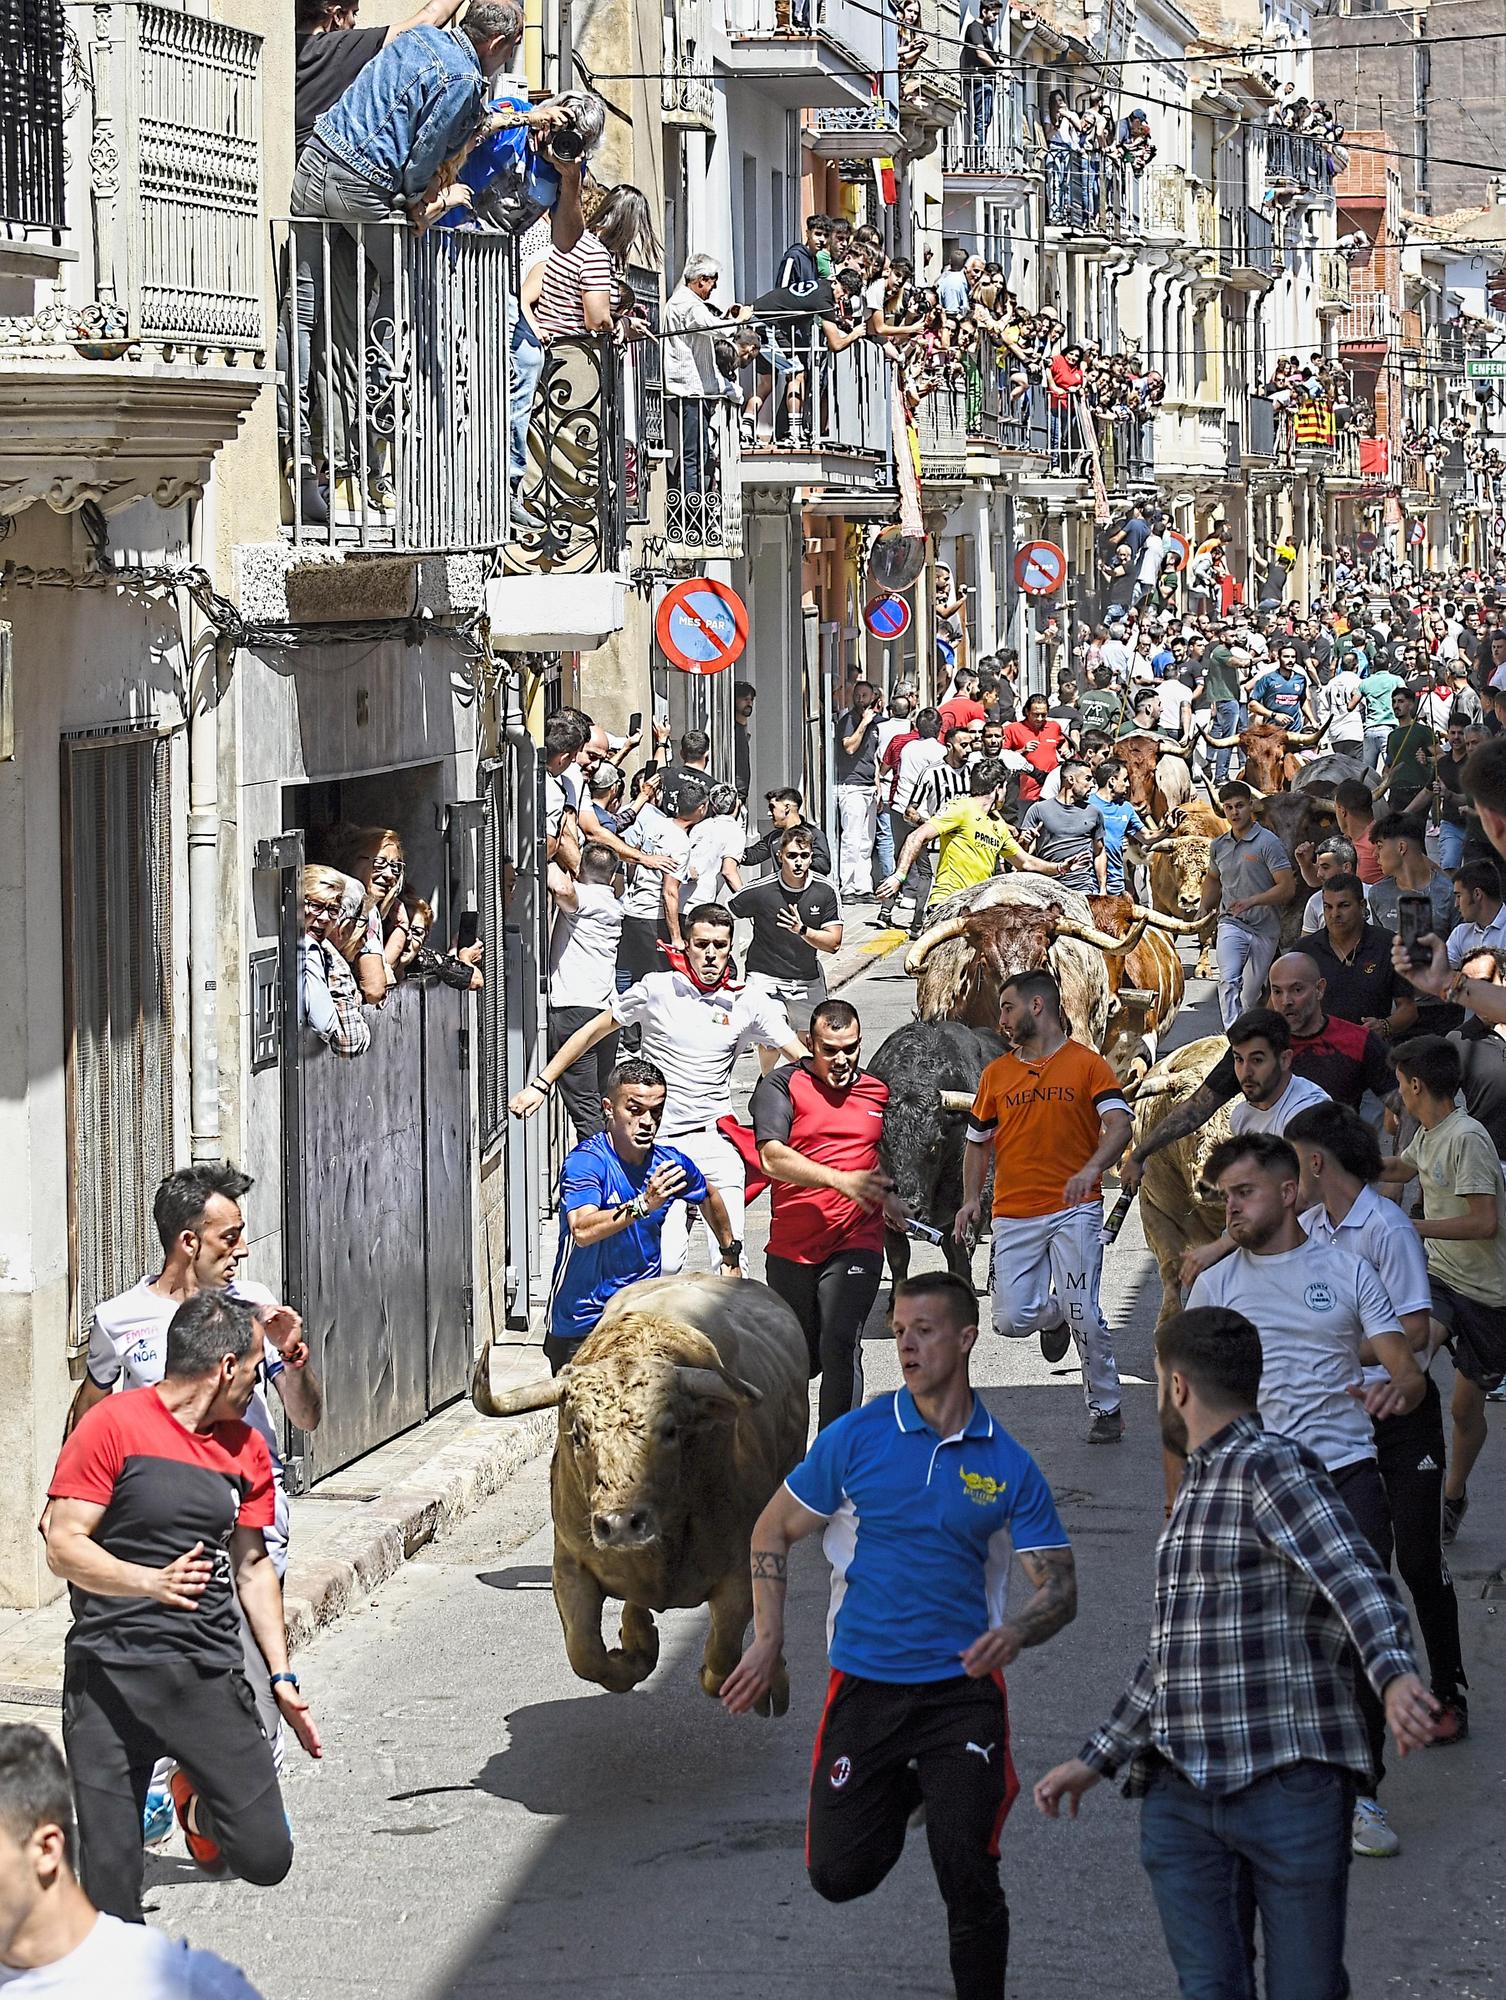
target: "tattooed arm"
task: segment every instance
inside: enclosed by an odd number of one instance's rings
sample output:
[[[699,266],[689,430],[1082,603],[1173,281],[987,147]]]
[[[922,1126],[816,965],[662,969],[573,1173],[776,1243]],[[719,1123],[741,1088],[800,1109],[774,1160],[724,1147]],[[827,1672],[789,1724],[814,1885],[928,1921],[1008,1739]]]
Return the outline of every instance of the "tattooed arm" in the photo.
[[[798,1502],[787,1486],[781,1485],[764,1509],[752,1531],[750,1550],[754,1637],[723,1686],[720,1699],[730,1714],[747,1713],[766,1695],[781,1661],[788,1553],[792,1543],[825,1527],[825,1518]]]
[[[1181,1107],[1170,1112],[1131,1152],[1121,1168],[1121,1183],[1127,1190],[1137,1186],[1146,1163],[1153,1154],[1202,1127],[1228,1099],[1205,1080]]]
[[[1009,1665],[1022,1649],[1042,1644],[1076,1616],[1077,1600],[1074,1557],[1069,1546],[1018,1552],[1020,1564],[1033,1588],[1033,1594],[1017,1614],[978,1638],[961,1657],[967,1675],[980,1679]]]

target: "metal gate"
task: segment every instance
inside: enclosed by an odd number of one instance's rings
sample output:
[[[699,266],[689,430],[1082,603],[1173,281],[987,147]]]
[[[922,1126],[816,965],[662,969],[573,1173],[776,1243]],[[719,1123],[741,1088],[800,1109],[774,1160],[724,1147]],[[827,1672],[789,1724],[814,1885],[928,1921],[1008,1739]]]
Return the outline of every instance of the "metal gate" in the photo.
[[[286,1295],[303,1315],[311,1357],[323,1380],[325,1409],[320,1428],[295,1446],[304,1482],[327,1475],[421,1421],[466,1388],[472,1356],[471,997],[435,982],[404,981],[371,1016],[372,1044],[362,1056],[345,1059],[298,1026],[296,941],[300,915],[297,867],[283,867],[282,1021],[283,1129]],[[451,838],[447,923],[453,924],[465,869],[459,842]]]

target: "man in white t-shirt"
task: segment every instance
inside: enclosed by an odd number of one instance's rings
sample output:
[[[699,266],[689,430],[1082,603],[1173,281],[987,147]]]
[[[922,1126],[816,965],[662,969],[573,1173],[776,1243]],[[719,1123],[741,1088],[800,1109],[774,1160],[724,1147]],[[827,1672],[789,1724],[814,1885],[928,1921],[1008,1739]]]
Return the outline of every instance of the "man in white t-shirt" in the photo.
[[[163,1381],[168,1327],[180,1304],[201,1290],[222,1290],[255,1309],[263,1332],[265,1358],[244,1420],[262,1436],[271,1458],[275,1484],[275,1525],[263,1538],[280,1582],[287,1569],[289,1510],[281,1446],[266,1397],[267,1386],[274,1387],[294,1428],[312,1432],[322,1419],[322,1387],[310,1363],[299,1314],[277,1302],[270,1290],[239,1275],[249,1253],[242,1202],[254,1182],[228,1162],[203,1162],[167,1175],[155,1193],[152,1216],[165,1254],[162,1270],[95,1308],[84,1375],[69,1412],[65,1433],[70,1433],[84,1414],[118,1388],[129,1390]],[[278,1770],[282,1768],[281,1714],[269,1680],[269,1670],[243,1615],[241,1629],[245,1670]],[[148,1800],[146,1837],[157,1838],[170,1826],[170,1804],[164,1791],[167,1767],[160,1769]]]
[[[154,1929],[97,1912],[74,1874],[76,1830],[68,1773],[61,1754],[43,1730],[27,1724],[0,1726],[0,1993],[8,2000],[200,2000],[259,2000],[259,1995],[239,1970],[210,1952],[197,1950]]]
[[[1260,1413],[1264,1426],[1306,1446],[1322,1464],[1384,1567],[1393,1559],[1393,1532],[1385,1488],[1380,1476],[1372,1419],[1415,1410],[1425,1398],[1425,1383],[1400,1324],[1398,1311],[1372,1266],[1337,1244],[1311,1239],[1298,1221],[1300,1174],[1297,1153],[1283,1137],[1255,1131],[1224,1141],[1212,1151],[1204,1173],[1223,1195],[1234,1252],[1195,1280],[1187,1302],[1189,1309],[1220,1305],[1241,1313],[1259,1329],[1262,1349]],[[1362,1855],[1394,1854],[1401,1845],[1371,1789],[1359,1788],[1351,1844]],[[1376,1785],[1380,1780],[1385,1715],[1363,1677],[1357,1690],[1370,1739]],[[1366,1385],[1363,1364],[1371,1359],[1386,1371],[1382,1381]]]
[[[578,879],[551,862],[547,874],[554,916],[550,939],[548,983],[548,1045],[551,1056],[582,1026],[609,1005],[616,988],[616,967],[623,919],[622,864],[609,848],[593,841],[583,849]],[[594,1135],[603,1127],[602,1103],[606,1079],[616,1059],[615,1038],[600,1045],[560,1077],[560,1089],[578,1141]]]
[[[652,803],[643,804],[625,838],[630,847],[667,858],[669,865],[657,869],[633,865],[623,900],[623,921],[617,966],[635,980],[659,969],[665,961],[658,948],[661,939],[679,949],[682,943],[680,916],[682,887],[690,878],[691,830],[705,817],[708,787],[688,778],[677,787],[673,816]]]
[[[683,891],[683,904],[687,910],[708,902],[725,902],[743,886],[741,869],[746,847],[746,832],[735,787],[719,783],[711,785],[706,814],[691,831],[690,874]]]
[[[703,905],[687,915],[685,948],[672,954],[668,968],[636,981],[572,1036],[528,1086],[509,1101],[512,1115],[525,1118],[543,1104],[565,1071],[618,1029],[637,1026],[641,1033],[640,1054],[663,1072],[668,1090],[658,1138],[690,1158],[722,1201],[740,1251],[745,1203],[746,1167],[735,1146],[717,1130],[718,1119],[731,1116],[731,1077],[737,1056],[758,1045],[777,1049],[787,1061],[799,1062],[807,1052],[794,1033],[783,1005],[770,994],[731,984],[732,915],[718,905]],[[661,1271],[670,1276],[683,1269],[689,1223],[684,1202],[676,1201],[665,1222],[661,1239]]]

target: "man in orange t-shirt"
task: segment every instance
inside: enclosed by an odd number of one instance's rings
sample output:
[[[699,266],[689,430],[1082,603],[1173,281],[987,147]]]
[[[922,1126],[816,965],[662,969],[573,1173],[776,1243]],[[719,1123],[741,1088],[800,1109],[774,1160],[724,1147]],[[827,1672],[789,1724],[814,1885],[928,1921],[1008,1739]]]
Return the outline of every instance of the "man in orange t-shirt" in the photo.
[[[1000,1030],[1011,1050],[985,1068],[971,1110],[964,1162],[964,1200],[954,1223],[959,1241],[980,1219],[990,1144],[994,1153],[992,1243],[994,1332],[1013,1338],[1039,1332],[1045,1359],[1055,1362],[1076,1343],[1090,1418],[1089,1442],[1117,1442],[1123,1435],[1120,1385],[1111,1339],[1099,1302],[1102,1256],[1101,1172],[1120,1157],[1131,1136],[1131,1117],[1120,1084],[1100,1054],[1067,1037],[1056,980],[1040,969],[1006,980],[1000,1001]]]

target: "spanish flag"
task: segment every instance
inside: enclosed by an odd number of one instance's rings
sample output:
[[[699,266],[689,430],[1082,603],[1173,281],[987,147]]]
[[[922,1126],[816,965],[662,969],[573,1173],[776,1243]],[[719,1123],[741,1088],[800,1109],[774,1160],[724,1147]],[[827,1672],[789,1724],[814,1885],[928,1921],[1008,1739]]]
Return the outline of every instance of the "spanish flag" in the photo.
[[[897,177],[894,160],[890,158],[880,158],[874,160],[874,169],[876,188],[879,200],[885,207],[897,205]]]

